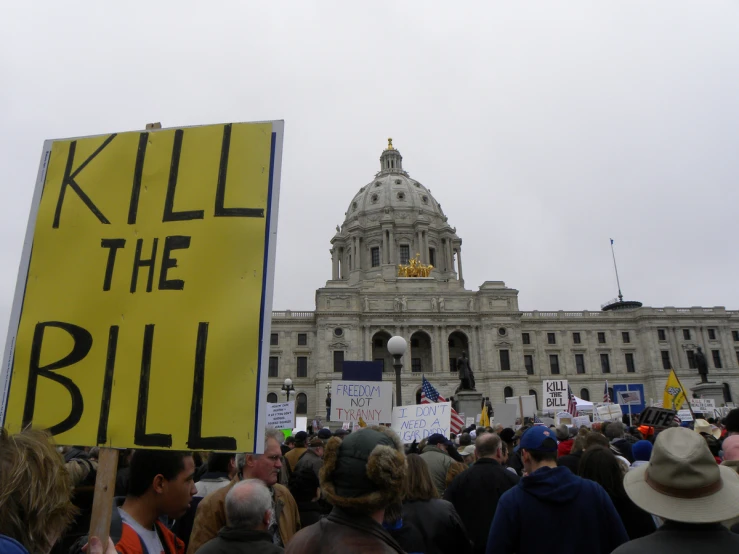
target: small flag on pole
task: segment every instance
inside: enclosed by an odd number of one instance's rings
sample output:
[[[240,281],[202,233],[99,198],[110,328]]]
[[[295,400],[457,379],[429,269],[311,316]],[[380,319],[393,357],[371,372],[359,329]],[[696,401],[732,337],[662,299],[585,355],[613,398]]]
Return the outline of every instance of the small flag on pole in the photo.
[[[610,394],[608,385],[608,381],[606,379],[605,384],[603,402],[607,403],[611,403],[612,401]]]
[[[422,383],[421,404],[443,402],[447,402],[447,400],[442,396],[437,391],[424,376],[422,379]],[[451,421],[450,430],[452,433],[459,434],[464,427],[464,421],[452,407],[451,414]]]
[[[574,417],[578,417],[577,404],[574,394],[573,394],[570,386],[568,384],[568,405],[566,411]]]

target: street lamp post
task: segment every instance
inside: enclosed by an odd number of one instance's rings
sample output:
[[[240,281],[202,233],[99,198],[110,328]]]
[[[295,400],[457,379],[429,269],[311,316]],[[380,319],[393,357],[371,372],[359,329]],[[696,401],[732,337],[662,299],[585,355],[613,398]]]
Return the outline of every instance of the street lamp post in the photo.
[[[283,385],[281,389],[282,390],[286,393],[287,400],[289,403],[290,393],[295,390],[292,384],[292,380],[290,378],[286,378]]]
[[[407,347],[406,341],[403,337],[397,336],[393,336],[388,340],[387,347],[389,353],[393,356],[394,360],[393,366],[395,370],[396,378],[396,406],[402,406],[401,377],[402,362],[401,359],[405,352]]]

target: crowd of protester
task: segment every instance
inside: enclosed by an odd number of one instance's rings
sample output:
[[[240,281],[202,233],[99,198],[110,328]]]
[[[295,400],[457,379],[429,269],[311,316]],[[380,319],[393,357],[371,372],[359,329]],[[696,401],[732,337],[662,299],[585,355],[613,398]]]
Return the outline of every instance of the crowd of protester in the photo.
[[[520,429],[472,426],[450,439],[436,433],[419,442],[404,446],[392,429],[382,426],[332,432],[327,428],[286,437],[278,430],[266,429],[263,454],[144,450],[120,451],[108,545],[88,535],[95,479],[99,468],[97,448],[57,447],[46,433],[34,430],[0,435],[0,554],[161,554],[395,553],[458,554],[485,553],[668,553],[730,551],[739,546],[739,408],[720,421],[702,419],[660,430],[616,420],[579,428],[526,423]]]

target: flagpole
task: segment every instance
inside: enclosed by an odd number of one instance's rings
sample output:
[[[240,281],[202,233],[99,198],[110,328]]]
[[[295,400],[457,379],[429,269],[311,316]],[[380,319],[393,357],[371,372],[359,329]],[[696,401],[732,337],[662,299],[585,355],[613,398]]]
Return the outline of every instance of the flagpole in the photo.
[[[616,277],[617,281],[618,291],[618,295],[619,301],[623,301],[623,296],[621,292],[620,285],[620,283],[618,274],[614,248],[614,240],[610,239],[613,260]]]
[[[631,401],[630,399],[628,403],[629,424],[630,427],[633,426],[632,416]],[[629,392],[629,384],[627,383],[626,385],[627,387],[626,391]]]
[[[682,390],[685,395],[685,398],[688,405],[688,407],[694,422],[695,420],[695,416],[687,393],[687,389],[683,386],[673,367],[672,371]]]

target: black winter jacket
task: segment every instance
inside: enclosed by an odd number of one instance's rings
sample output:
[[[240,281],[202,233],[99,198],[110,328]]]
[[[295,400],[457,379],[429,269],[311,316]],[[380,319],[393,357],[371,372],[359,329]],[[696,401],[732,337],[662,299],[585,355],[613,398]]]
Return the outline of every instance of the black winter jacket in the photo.
[[[425,545],[424,554],[444,554],[448,553],[461,554],[468,554],[472,552],[471,543],[461,519],[454,507],[449,501],[437,499],[432,499],[427,501],[420,501],[404,502],[402,508],[402,518],[404,522],[412,523],[419,531],[422,536]]]

